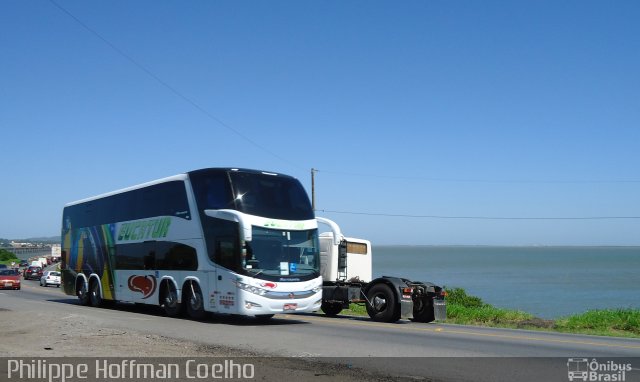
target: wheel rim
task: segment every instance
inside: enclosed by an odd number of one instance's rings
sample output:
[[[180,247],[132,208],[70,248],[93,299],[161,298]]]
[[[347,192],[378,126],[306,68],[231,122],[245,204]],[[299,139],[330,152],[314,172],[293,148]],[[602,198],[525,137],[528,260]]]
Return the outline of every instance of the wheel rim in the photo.
[[[98,305],[98,304],[100,301],[99,284],[98,286],[97,282],[92,286],[90,294],[91,301],[93,305]]]
[[[84,303],[87,299],[87,288],[85,284],[83,282],[82,285],[78,291],[78,297],[80,301]]]
[[[381,312],[385,310],[387,305],[387,303],[386,298],[382,295],[376,295],[373,300],[373,305],[376,311]]]
[[[165,298],[165,305],[169,308],[175,308],[177,305],[177,298],[175,290],[170,289]]]
[[[197,291],[194,296],[193,294],[189,300],[189,301],[191,309],[195,311],[200,310],[202,307],[202,299]]]

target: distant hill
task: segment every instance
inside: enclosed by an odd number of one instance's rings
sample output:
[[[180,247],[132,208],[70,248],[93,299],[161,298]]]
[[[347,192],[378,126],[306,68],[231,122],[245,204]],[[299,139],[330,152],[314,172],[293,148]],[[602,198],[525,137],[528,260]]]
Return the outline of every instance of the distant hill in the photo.
[[[29,242],[35,242],[54,243],[60,243],[61,239],[61,236],[53,236],[49,237],[40,237],[24,239],[24,241]]]
[[[8,246],[11,241],[25,243],[32,243],[55,244],[60,243],[62,237],[58,236],[53,236],[49,237],[38,237],[22,239],[8,239],[0,238],[0,246]]]

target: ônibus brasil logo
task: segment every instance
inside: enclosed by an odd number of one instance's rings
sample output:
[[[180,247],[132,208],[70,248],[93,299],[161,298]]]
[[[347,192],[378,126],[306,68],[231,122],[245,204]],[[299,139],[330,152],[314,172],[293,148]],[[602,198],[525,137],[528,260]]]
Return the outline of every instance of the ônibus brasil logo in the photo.
[[[579,380],[593,382],[591,381],[619,382],[626,381],[627,372],[632,370],[631,364],[627,363],[620,363],[610,360],[599,362],[594,357],[591,361],[587,358],[569,358],[567,362],[568,374],[569,381]]]

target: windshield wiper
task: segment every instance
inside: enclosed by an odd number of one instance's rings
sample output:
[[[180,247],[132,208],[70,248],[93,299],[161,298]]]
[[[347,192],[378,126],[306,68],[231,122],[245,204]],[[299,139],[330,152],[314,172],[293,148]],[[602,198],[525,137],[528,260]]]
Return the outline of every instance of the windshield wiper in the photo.
[[[257,272],[256,273],[252,275],[254,277],[262,273],[263,273],[264,270],[262,269],[257,270],[253,269],[247,269],[245,268],[247,271],[251,273],[253,271]]]

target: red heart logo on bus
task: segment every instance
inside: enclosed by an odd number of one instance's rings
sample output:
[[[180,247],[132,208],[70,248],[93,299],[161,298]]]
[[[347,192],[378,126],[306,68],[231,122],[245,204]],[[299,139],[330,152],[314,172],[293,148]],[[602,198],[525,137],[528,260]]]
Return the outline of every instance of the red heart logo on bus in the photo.
[[[128,286],[131,291],[138,292],[143,294],[143,299],[150,297],[154,292],[156,288],[156,280],[154,276],[149,275],[145,276],[139,275],[134,275],[128,278]]]

